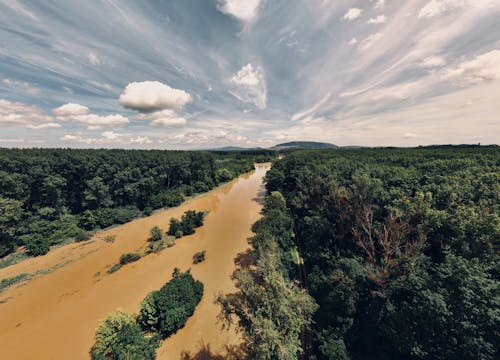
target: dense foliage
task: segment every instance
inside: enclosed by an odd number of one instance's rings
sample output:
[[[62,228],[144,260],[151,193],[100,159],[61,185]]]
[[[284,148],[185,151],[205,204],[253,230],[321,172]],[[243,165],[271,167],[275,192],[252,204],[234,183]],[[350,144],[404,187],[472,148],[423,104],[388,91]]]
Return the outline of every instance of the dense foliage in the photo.
[[[169,229],[167,234],[179,238],[185,235],[191,235],[195,233],[195,229],[202,226],[204,218],[206,214],[204,211],[198,212],[194,210],[187,210],[182,216],[180,221],[174,218],[170,219]]]
[[[10,253],[19,245],[27,245],[27,250],[33,255],[45,254],[51,245],[69,239],[80,239],[84,237],[83,231],[124,223],[144,214],[150,214],[153,209],[181,204],[184,196],[209,190],[215,186],[251,169],[253,161],[269,159],[269,152],[194,152],[143,150],[88,150],[66,149],[0,149],[0,257]]]
[[[246,351],[249,359],[262,360],[280,360],[297,359],[302,353],[301,343],[303,331],[312,324],[312,316],[317,307],[314,301],[297,282],[289,279],[284,261],[286,251],[293,249],[292,230],[292,223],[288,216],[284,198],[280,193],[275,192],[268,196],[263,212],[264,217],[254,224],[253,230],[256,234],[252,239],[253,251],[247,264],[237,269],[233,275],[238,292],[226,296],[218,295],[217,302],[222,306],[221,317],[227,324],[232,325],[234,315],[238,318],[237,327],[246,341]],[[290,246],[285,250],[279,246],[283,244]]]
[[[91,352],[92,360],[99,360],[111,359],[118,360],[151,360],[155,359],[155,353],[158,346],[158,341],[153,337],[146,337],[143,333],[140,326],[136,322],[134,316],[122,310],[118,310],[110,315],[100,323],[95,336],[96,340]]]
[[[121,310],[112,313],[100,323],[95,336],[95,343],[91,350],[92,360],[103,360],[107,359],[122,360],[153,360],[156,356],[156,349],[159,345],[159,341],[171,335],[184,326],[185,322],[193,313],[203,294],[203,284],[193,278],[189,272],[181,273],[177,267],[174,271],[172,280],[165,284],[160,290],[151,292],[143,299],[139,316],[133,315]]]
[[[306,151],[293,153],[275,163],[266,176],[268,191],[280,191],[284,196],[289,210],[289,219],[294,225],[292,234],[279,238],[278,244],[286,253],[294,236],[304,261],[305,275],[302,280],[319,306],[313,319],[311,359],[495,359],[499,357],[500,301],[499,262],[500,216],[500,149],[472,147]],[[303,278],[293,264],[284,262],[291,277]]]
[[[193,313],[196,307],[201,300],[204,286],[200,281],[195,280],[189,272],[182,273],[175,268],[172,280],[164,285],[160,290],[149,293],[141,304],[141,309],[139,315],[138,322],[145,331],[151,331],[159,334],[161,338],[165,338],[171,335],[184,326],[187,320]]]

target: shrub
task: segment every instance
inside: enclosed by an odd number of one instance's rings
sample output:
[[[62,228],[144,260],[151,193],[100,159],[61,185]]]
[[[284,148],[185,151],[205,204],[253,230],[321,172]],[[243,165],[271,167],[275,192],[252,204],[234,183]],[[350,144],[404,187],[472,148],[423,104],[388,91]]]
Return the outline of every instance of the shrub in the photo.
[[[193,313],[203,294],[203,284],[193,278],[189,272],[181,273],[177,267],[174,271],[172,280],[164,285],[160,290],[151,292],[143,302],[139,315],[138,320],[142,328],[148,331],[156,331],[162,338],[166,338],[184,326],[187,320]]]
[[[140,254],[136,253],[126,253],[122,255],[121,254],[119,262],[120,262],[121,265],[123,265],[134,262],[140,259],[141,258]]]
[[[205,260],[205,256],[206,252],[204,249],[203,251],[195,253],[193,256],[193,263],[196,264],[197,264]]]
[[[166,241],[167,248],[168,247],[173,247],[175,244],[175,238],[177,237],[171,236],[167,236]]]
[[[111,274],[119,270],[120,268],[121,270],[122,264],[118,263],[113,265],[107,270],[108,275],[109,274]]]
[[[96,335],[96,340],[91,352],[92,360],[117,359],[131,359],[151,360],[155,359],[155,353],[158,343],[154,338],[146,338],[142,332],[140,327],[135,321],[135,316],[122,310],[118,310],[110,315],[100,323]]]
[[[91,233],[87,231],[82,230],[78,232],[75,237],[75,241],[79,242],[84,241],[86,241],[90,239],[91,237]]]
[[[115,241],[116,237],[115,235],[109,235],[105,236],[103,240],[106,242],[113,243]]]
[[[169,225],[168,235],[174,236],[177,237],[177,238],[182,236],[182,225],[177,219],[173,218],[170,221],[170,227]],[[180,236],[177,235],[180,233]]]
[[[49,241],[45,238],[37,234],[32,234],[24,236],[25,246],[27,251],[29,255],[36,256],[40,256],[46,254],[50,250],[50,246]]]
[[[151,235],[150,239],[154,242],[162,240],[162,229],[157,226],[154,226],[150,231]]]

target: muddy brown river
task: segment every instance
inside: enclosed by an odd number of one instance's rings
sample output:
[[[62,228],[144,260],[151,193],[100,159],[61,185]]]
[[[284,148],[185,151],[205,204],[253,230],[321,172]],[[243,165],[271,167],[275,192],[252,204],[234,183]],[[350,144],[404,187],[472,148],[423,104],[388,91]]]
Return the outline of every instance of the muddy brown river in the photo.
[[[235,267],[234,258],[249,247],[247,240],[251,235],[251,225],[260,218],[261,201],[264,194],[263,177],[270,165],[261,163],[253,172],[241,176],[230,183],[186,202],[178,207],[160,211],[150,216],[98,233],[91,241],[67,245],[53,250],[45,256],[29,259],[0,270],[0,279],[51,268],[56,270],[44,275],[39,275],[27,282],[12,286],[0,294],[0,360],[47,359],[90,359],[89,350],[93,343],[95,330],[100,319],[119,308],[138,313],[141,301],[149,291],[158,289],[171,278],[172,270],[177,267],[184,271],[190,268],[194,277],[204,283],[205,289],[203,298],[184,328],[166,340],[158,351],[157,359],[199,359],[228,358],[228,348],[235,347],[241,343],[239,336],[232,331],[222,331],[217,319],[219,309],[214,303],[215,294],[220,291],[227,293],[235,289],[230,277]],[[107,274],[106,270],[119,259],[121,254],[145,248],[151,227],[157,225],[166,231],[171,217],[180,217],[185,210],[209,210],[204,226],[198,229],[195,234],[178,239],[175,246],[145,257],[134,263],[125,266],[116,273]],[[206,260],[198,265],[192,265],[192,254],[206,249]],[[116,240],[112,243],[103,240],[107,235],[114,235]]]

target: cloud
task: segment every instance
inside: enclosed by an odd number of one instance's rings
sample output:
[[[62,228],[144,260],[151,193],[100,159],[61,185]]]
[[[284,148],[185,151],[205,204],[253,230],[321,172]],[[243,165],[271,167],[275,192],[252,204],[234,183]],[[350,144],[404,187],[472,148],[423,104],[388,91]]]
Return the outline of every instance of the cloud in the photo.
[[[500,50],[494,50],[478,56],[474,60],[466,61],[461,63],[453,69],[450,70],[446,73],[445,78],[457,78],[472,83],[478,83],[487,81],[500,80]]]
[[[230,93],[241,101],[247,103],[252,103],[260,109],[266,108],[267,98],[267,88],[263,70],[259,67],[255,67],[249,63],[241,68],[237,73],[233,75],[230,81],[234,86]]]
[[[375,18],[370,18],[367,22],[367,24],[381,24],[386,23],[387,19],[385,15],[380,15]]]
[[[23,81],[18,81],[9,79],[5,79],[1,82],[6,85],[13,88],[18,88],[23,90],[32,95],[36,95],[40,93],[40,89],[37,87],[27,82]]]
[[[438,67],[446,65],[446,59],[440,56],[432,56],[426,58],[420,62],[419,66],[423,68],[429,68]]]
[[[64,121],[70,121],[82,123],[90,126],[90,129],[94,130],[104,126],[117,126],[129,123],[129,120],[125,117],[119,114],[112,114],[105,116],[98,115],[90,113],[90,111],[88,107],[78,104],[72,103],[68,103],[53,110],[53,111],[56,116],[57,120]]]
[[[181,109],[193,99],[190,94],[183,90],[172,88],[169,86],[158,81],[145,81],[143,82],[133,82],[128,84],[119,98],[119,102],[123,107],[134,110],[147,113],[166,109]]]
[[[81,115],[85,115],[89,113],[89,109],[88,107],[73,103],[67,103],[53,110],[53,111],[56,116],[63,117],[76,116]]]
[[[385,6],[385,0],[376,0],[374,8],[377,9],[383,9]],[[372,1],[374,0],[369,0]]]
[[[360,16],[362,12],[362,10],[358,8],[350,8],[343,17],[343,19],[348,21],[350,22],[354,20]]]
[[[4,99],[0,99],[0,124],[21,125],[38,125],[36,124],[51,122],[52,118],[44,114],[42,110],[37,107],[33,106],[26,105],[22,103],[18,102],[12,102]]]
[[[348,44],[350,45],[354,45],[358,43],[358,41],[355,37],[351,39]]]
[[[408,132],[406,134],[405,132],[403,136],[406,140],[407,139],[417,138],[418,136],[417,134]]]
[[[448,4],[446,1],[436,0],[432,0],[426,4],[420,11],[418,17],[421,18],[427,17],[428,18],[436,16],[441,14],[445,12],[448,8]]]
[[[366,50],[370,48],[375,43],[382,38],[382,33],[378,32],[380,33],[375,33],[370,35],[366,38],[364,39],[360,45],[360,47],[362,50]]]
[[[129,144],[136,145],[145,145],[154,143],[148,136],[136,136],[132,134],[128,133],[118,133],[111,131],[106,131],[101,134],[101,137],[86,137],[85,134],[80,133],[72,134],[67,134],[61,137],[60,140],[67,142],[79,143],[89,145],[93,144],[104,145],[125,145]]]
[[[88,61],[93,65],[98,65],[102,62],[101,61],[99,57],[96,53],[92,52],[90,52],[87,56]]]
[[[253,19],[257,15],[261,0],[219,0],[217,5],[219,10],[223,13],[233,16],[240,20],[245,21],[249,21]]]
[[[153,113],[148,117],[152,119],[151,124],[159,126],[182,126],[186,124],[187,120],[183,117],[177,115],[174,111],[170,110],[164,110],[157,112]]]
[[[39,125],[31,124],[26,125],[26,128],[33,129],[42,129],[57,128],[61,127],[61,125],[57,123],[49,122],[51,123],[37,124]]]

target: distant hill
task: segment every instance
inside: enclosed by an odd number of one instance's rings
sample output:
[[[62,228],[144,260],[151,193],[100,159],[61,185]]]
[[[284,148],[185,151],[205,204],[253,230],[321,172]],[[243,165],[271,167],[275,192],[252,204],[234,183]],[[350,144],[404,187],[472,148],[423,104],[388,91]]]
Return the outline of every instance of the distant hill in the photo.
[[[333,144],[327,143],[307,141],[291,141],[293,142],[282,143],[274,146],[269,149],[275,150],[298,149],[321,149],[334,148],[338,148],[338,146]]]

